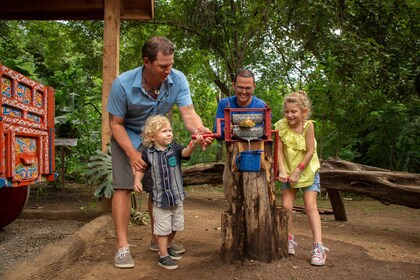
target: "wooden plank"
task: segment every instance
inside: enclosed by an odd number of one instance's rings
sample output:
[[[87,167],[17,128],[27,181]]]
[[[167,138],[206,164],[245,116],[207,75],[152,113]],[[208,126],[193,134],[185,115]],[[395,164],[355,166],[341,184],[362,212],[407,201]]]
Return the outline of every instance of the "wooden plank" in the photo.
[[[49,0],[21,0],[19,1],[8,1],[1,4],[0,17],[1,20],[104,20],[104,12],[106,4],[104,0],[57,0],[53,1]],[[152,20],[154,16],[154,0],[112,0],[116,5],[121,3],[125,8],[120,10],[120,16],[122,19],[135,20]]]
[[[6,1],[1,5],[3,11],[12,12],[27,12],[38,13],[51,12],[74,11],[79,11],[101,9],[104,7],[103,0],[74,0],[70,1],[66,0],[29,0],[31,1],[23,0],[18,1]],[[24,3],[28,3],[29,1],[31,5],[24,5]]]
[[[318,206],[318,210],[319,214],[323,214],[328,215],[334,214],[332,209],[320,208]],[[307,214],[306,213],[304,206],[295,206],[297,205],[293,206],[293,210],[299,212],[303,214]]]
[[[54,146],[77,146],[77,143],[78,139],[76,138],[55,138]]]

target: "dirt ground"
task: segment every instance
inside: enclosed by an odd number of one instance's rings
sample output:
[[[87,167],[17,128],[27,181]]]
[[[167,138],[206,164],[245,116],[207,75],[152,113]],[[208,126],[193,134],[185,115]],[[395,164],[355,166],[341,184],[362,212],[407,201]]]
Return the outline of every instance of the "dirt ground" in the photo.
[[[110,216],[103,215],[95,219],[100,214],[100,205],[92,195],[92,187],[73,184],[68,184],[64,192],[50,188],[43,191],[32,190],[27,208],[15,222],[0,231],[0,278],[5,279],[420,279],[420,210],[394,205],[385,206],[375,200],[354,198],[350,200],[345,200],[346,209],[349,220],[345,222],[335,221],[333,215],[321,215],[322,221],[324,245],[330,249],[325,267],[312,267],[309,262],[311,243],[311,235],[306,215],[299,212],[293,213],[296,229],[297,255],[267,264],[247,259],[244,263],[224,264],[220,257],[221,238],[220,225],[220,217],[226,207],[221,187],[198,186],[186,189],[188,197],[185,202],[186,229],[176,237],[176,242],[185,246],[187,250],[176,271],[167,271],[157,265],[158,255],[148,249],[150,226],[130,225],[129,233],[132,254],[137,266],[132,269],[118,269],[113,266],[113,259],[115,252],[115,234]],[[43,260],[60,256],[55,252],[65,250],[66,257],[57,265],[42,266]],[[70,257],[72,248],[66,248],[66,240],[75,236],[84,244]],[[100,218],[106,222],[105,226],[95,229],[86,228]],[[324,208],[329,208],[329,200],[319,199],[319,205]],[[91,239],[84,239],[84,234],[92,234]]]

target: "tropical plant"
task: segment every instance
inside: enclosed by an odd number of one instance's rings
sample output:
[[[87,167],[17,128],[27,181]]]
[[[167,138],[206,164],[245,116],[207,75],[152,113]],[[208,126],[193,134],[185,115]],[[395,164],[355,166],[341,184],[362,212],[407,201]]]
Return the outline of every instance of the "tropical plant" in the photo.
[[[89,160],[88,167],[88,176],[90,176],[89,183],[97,185],[97,187],[94,192],[94,195],[99,198],[111,198],[114,192],[112,184],[112,158],[110,153],[106,153],[100,150],[97,150],[95,155],[91,156]],[[143,197],[143,193],[140,193],[139,203],[137,203],[136,194],[133,192],[131,195],[131,203],[130,219],[131,223],[139,225],[146,225],[150,223],[150,218],[147,212],[141,211]]]
[[[89,160],[88,167],[88,176],[90,177],[88,181],[91,185],[92,184],[98,185],[94,192],[95,196],[100,198],[104,197],[107,198],[111,198],[114,192],[112,184],[112,169],[111,154],[107,153],[97,150],[95,155],[91,156]]]

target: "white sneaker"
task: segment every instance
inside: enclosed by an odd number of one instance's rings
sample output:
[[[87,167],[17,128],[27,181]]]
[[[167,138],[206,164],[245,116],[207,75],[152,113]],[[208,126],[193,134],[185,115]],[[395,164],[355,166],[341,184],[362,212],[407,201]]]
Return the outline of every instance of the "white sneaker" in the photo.
[[[295,248],[297,245],[297,243],[293,240],[295,239],[290,239],[292,240],[288,240],[288,254],[291,255],[295,255]]]
[[[320,243],[316,243],[315,245],[314,243],[314,248],[311,252],[312,255],[311,260],[311,265],[319,266],[323,266],[325,264],[326,258],[326,251],[329,251],[329,249],[323,246],[324,245]]]

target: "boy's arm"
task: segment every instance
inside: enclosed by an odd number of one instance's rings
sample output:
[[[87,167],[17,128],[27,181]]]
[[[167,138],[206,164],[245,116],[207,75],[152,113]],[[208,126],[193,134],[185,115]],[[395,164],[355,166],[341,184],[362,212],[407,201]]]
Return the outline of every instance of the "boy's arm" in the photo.
[[[194,150],[196,146],[200,145],[203,139],[204,139],[202,135],[200,134],[196,134],[196,138],[191,140],[190,141],[187,147],[184,148],[181,153],[181,156],[185,158],[190,156]]]
[[[140,171],[136,171],[135,173],[134,180],[134,191],[139,193],[140,192],[143,190],[142,187],[142,183],[141,183],[144,176],[144,173]]]

